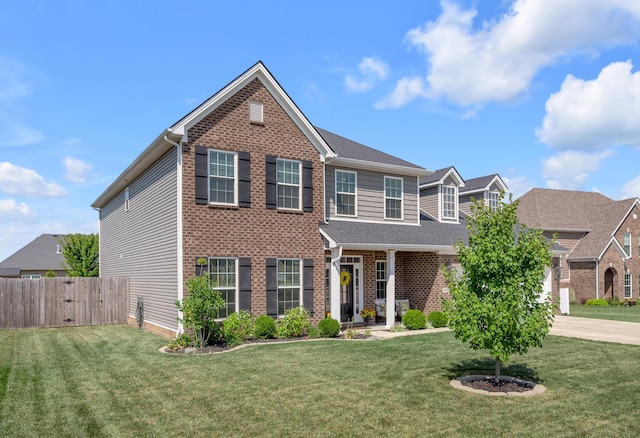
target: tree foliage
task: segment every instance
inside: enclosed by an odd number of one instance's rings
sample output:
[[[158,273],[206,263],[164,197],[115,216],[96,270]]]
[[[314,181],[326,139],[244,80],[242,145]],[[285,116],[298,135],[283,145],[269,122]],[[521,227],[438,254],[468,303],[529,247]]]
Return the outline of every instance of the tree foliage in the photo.
[[[99,277],[99,241],[98,234],[81,234],[77,233],[67,235],[60,241],[62,254],[65,260],[65,264],[64,268],[67,276],[72,277]]]
[[[471,348],[488,350],[491,356],[496,359],[496,379],[500,374],[500,361],[507,361],[512,353],[523,354],[531,347],[540,347],[546,337],[553,320],[553,308],[551,297],[541,298],[546,267],[551,266],[552,255],[549,242],[540,231],[527,228],[518,223],[516,213],[518,203],[510,198],[509,203],[499,202],[496,212],[481,202],[474,202],[469,220],[469,244],[465,247],[460,241],[455,246],[463,271],[459,277],[454,271],[446,271],[445,275],[450,289],[451,299],[443,301],[443,307],[456,338],[469,343]]]

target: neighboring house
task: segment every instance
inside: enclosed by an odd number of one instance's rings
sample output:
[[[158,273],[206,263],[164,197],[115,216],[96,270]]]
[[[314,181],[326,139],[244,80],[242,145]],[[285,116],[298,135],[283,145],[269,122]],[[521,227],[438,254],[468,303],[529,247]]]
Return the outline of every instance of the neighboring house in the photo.
[[[385,316],[386,326],[394,324],[396,300],[404,300],[424,311],[440,309],[440,299],[448,293],[442,270],[457,267],[453,243],[467,240],[465,216],[455,206],[455,218],[432,212],[421,204],[423,191],[434,189],[440,194],[448,179],[423,187],[422,179],[433,175],[429,170],[316,127],[311,124],[260,61],[176,123],[163,131],[91,205],[100,211],[100,276],[129,276],[131,297],[130,314],[133,319],[138,298],[144,299],[146,327],[171,336],[181,330],[175,301],[187,296],[185,281],[201,272],[198,259],[206,259],[206,269],[227,302],[220,318],[240,309],[277,318],[291,308],[303,305],[317,322],[328,313],[342,322],[361,321],[359,310],[382,302],[388,310]],[[439,197],[434,210],[450,208],[448,198]],[[452,179],[458,186],[463,182],[456,172]]]
[[[62,245],[60,242],[64,239],[65,235],[48,234],[43,234],[0,263],[0,277],[9,278],[38,279],[44,277],[48,271],[52,271],[58,276],[65,276],[64,264],[65,262],[62,252]]]
[[[583,302],[591,298],[601,298],[638,299],[640,290],[640,201],[636,198],[615,201],[599,193],[545,189],[533,189],[519,198],[518,217],[521,222],[532,228],[541,229],[546,237],[551,238],[556,234],[558,243],[569,251],[566,255],[562,256],[557,271],[560,288],[569,288],[572,296],[577,302]]]

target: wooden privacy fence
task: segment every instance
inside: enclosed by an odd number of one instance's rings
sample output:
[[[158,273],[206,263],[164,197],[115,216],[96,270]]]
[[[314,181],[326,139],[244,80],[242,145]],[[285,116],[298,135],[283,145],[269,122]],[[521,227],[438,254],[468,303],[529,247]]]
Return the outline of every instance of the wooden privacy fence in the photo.
[[[0,329],[14,329],[44,327],[79,326],[127,323],[129,308],[129,279],[125,277],[86,278],[82,277],[56,277],[35,280],[11,279],[0,278]]]

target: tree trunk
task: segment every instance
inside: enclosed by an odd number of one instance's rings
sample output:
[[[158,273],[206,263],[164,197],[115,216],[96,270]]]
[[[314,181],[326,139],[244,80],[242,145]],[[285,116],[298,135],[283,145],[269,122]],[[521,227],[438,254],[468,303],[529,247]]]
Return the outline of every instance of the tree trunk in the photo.
[[[498,381],[500,377],[501,366],[501,362],[499,358],[496,358],[495,363],[495,380]]]

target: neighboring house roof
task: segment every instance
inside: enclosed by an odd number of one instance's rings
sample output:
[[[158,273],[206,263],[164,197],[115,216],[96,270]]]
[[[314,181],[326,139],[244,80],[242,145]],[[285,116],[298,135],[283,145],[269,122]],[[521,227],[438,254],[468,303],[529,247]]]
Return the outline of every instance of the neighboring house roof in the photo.
[[[4,269],[35,270],[50,270],[59,271],[64,269],[64,258],[60,250],[60,242],[66,235],[47,234],[43,234],[16,252],[0,263],[0,268]]]
[[[20,277],[21,272],[20,268],[0,268],[0,277],[7,278],[16,278]]]
[[[489,175],[465,180],[465,184],[464,189],[460,191],[460,195],[466,195],[479,192],[488,191],[495,183],[499,187],[501,191],[507,191],[508,187],[507,186],[498,174]]]
[[[420,178],[419,182],[420,188],[428,187],[436,185],[443,184],[446,179],[450,176],[457,182],[458,187],[465,187],[466,182],[463,180],[457,171],[453,166],[444,168],[434,171],[431,175],[425,176]]]
[[[462,218],[460,224],[441,223],[421,213],[420,225],[410,225],[379,223],[371,223],[352,221],[340,221],[336,220],[321,224],[321,232],[329,241],[332,246],[338,245],[351,249],[391,249],[409,251],[437,251],[444,252],[453,251],[453,244],[460,241],[468,245],[468,231]]]
[[[638,202],[637,198],[615,201],[599,193],[549,189],[533,189],[518,199],[518,219],[529,227],[550,231],[558,231],[583,232],[585,234],[576,245],[568,259],[573,260],[592,260],[601,257],[611,241],[621,222],[626,216],[634,204]]]

